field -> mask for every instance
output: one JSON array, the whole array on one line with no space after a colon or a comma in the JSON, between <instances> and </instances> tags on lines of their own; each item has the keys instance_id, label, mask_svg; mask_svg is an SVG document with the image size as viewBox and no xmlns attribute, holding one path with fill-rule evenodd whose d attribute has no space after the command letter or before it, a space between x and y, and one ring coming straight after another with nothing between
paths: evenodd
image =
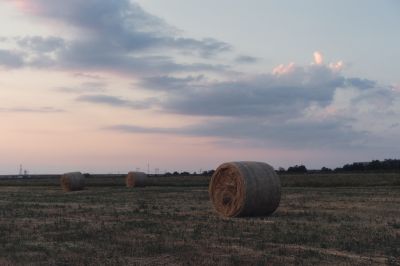
<instances>
[{"instance_id":1,"label":"field","mask_svg":"<svg viewBox=\"0 0 400 266\"><path fill-rule=\"evenodd\" d=\"M51 178L24 180L0 180L0 265L292 265L400 265L400 174L355 174L281 175L283 186L281 205L271 217L229 219L220 217L214 212L209 199L207 187L209 177L153 177L146 188L127 189L123 185L123 177L90 177L86 190L69 193L61 192L57 179Z\"/></svg>"}]
</instances>

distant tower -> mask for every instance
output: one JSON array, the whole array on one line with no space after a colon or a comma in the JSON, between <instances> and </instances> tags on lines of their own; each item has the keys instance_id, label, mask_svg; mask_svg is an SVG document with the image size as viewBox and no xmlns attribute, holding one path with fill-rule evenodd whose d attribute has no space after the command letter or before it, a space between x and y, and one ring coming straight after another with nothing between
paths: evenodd
<instances>
[{"instance_id":1,"label":"distant tower","mask_svg":"<svg viewBox=\"0 0 400 266\"><path fill-rule=\"evenodd\" d=\"M150 174L150 165L148 161L147 168L147 174Z\"/></svg>"},{"instance_id":2,"label":"distant tower","mask_svg":"<svg viewBox=\"0 0 400 266\"><path fill-rule=\"evenodd\" d=\"M19 176L22 176L23 175L23 171L22 164L20 164L19 171Z\"/></svg>"},{"instance_id":3,"label":"distant tower","mask_svg":"<svg viewBox=\"0 0 400 266\"><path fill-rule=\"evenodd\" d=\"M138 167L136 167L136 172L140 172L140 168Z\"/></svg>"}]
</instances>

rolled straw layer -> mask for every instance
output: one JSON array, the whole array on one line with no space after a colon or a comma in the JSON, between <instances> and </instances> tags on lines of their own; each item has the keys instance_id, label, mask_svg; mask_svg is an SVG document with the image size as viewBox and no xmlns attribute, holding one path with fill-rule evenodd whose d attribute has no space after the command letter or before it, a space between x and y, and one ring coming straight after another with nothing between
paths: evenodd
<instances>
[{"instance_id":1,"label":"rolled straw layer","mask_svg":"<svg viewBox=\"0 0 400 266\"><path fill-rule=\"evenodd\" d=\"M128 188L137 187L145 187L146 185L147 176L145 173L141 172L129 172L126 178L126 185Z\"/></svg>"},{"instance_id":2,"label":"rolled straw layer","mask_svg":"<svg viewBox=\"0 0 400 266\"><path fill-rule=\"evenodd\" d=\"M217 212L226 217L249 216L262 216L271 214L278 208L281 195L281 187L279 178L271 166L262 162L243 161L239 162L230 162L220 165L212 176L209 187L209 192L211 200Z\"/></svg>"},{"instance_id":3,"label":"rolled straw layer","mask_svg":"<svg viewBox=\"0 0 400 266\"><path fill-rule=\"evenodd\" d=\"M84 189L85 185L85 180L83 175L79 172L73 172L69 173L66 173L61 176L60 181L62 189L67 192L69 191L73 191L80 190Z\"/></svg>"}]
</instances>

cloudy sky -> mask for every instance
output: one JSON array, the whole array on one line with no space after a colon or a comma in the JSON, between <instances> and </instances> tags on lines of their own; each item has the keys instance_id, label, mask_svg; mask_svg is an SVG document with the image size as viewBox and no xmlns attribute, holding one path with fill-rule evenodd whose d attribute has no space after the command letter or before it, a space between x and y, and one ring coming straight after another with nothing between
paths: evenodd
<instances>
[{"instance_id":1,"label":"cloudy sky","mask_svg":"<svg viewBox=\"0 0 400 266\"><path fill-rule=\"evenodd\" d=\"M121 173L139 168L146 171L149 162L151 171L196 171L216 168L222 162L236 160L254 160L267 162L276 167L304 164L309 168L336 167L348 162L400 157L398 138L400 134L400 79L398 63L400 59L400 36L397 29L400 24L400 2L395 0L335 1L302 1L162 0L0 0L0 174L18 173L19 164L33 173L57 173L74 170L96 173Z\"/></svg>"}]
</instances>

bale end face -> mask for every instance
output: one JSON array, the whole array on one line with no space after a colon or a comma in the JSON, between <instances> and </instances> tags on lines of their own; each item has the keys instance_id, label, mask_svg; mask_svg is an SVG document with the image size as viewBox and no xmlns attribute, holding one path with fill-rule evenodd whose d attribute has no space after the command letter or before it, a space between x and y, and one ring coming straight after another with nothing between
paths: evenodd
<instances>
[{"instance_id":1,"label":"bale end face","mask_svg":"<svg viewBox=\"0 0 400 266\"><path fill-rule=\"evenodd\" d=\"M226 163L219 166L212 176L210 183L209 191L212 203L217 212L226 217L233 217L239 215L244 206L245 190L245 186L243 177L239 170L235 167L228 163Z\"/></svg>"}]
</instances>

